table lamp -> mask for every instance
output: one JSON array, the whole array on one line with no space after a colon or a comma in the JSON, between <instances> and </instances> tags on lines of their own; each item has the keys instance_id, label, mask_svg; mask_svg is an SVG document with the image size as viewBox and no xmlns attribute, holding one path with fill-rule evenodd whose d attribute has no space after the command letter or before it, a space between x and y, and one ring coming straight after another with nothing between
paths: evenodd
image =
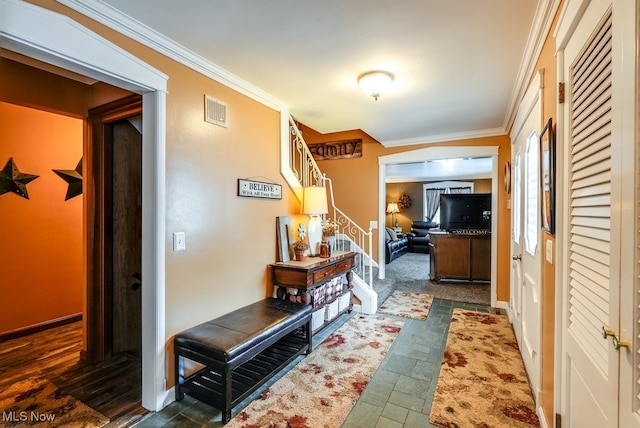
<instances>
[{"instance_id":1,"label":"table lamp","mask_svg":"<svg viewBox=\"0 0 640 428\"><path fill-rule=\"evenodd\" d=\"M397 203L388 203L388 205L386 211L387 213L391 213L392 217L392 223L393 227L398 227L398 225L397 221L395 221L394 215L399 212L399 208Z\"/></svg>"},{"instance_id":2,"label":"table lamp","mask_svg":"<svg viewBox=\"0 0 640 428\"><path fill-rule=\"evenodd\" d=\"M303 192L302 213L310 216L307 233L310 249L310 255L315 256L319 255L320 249L320 244L322 240L322 222L320 216L328 213L327 197L326 192L326 188L314 186L312 187L304 187Z\"/></svg>"}]
</instances>

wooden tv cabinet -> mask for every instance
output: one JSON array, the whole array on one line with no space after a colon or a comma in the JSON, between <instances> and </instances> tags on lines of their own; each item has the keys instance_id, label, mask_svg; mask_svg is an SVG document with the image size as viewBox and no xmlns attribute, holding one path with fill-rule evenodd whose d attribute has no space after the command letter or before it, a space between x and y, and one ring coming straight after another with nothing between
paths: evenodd
<instances>
[{"instance_id":1,"label":"wooden tv cabinet","mask_svg":"<svg viewBox=\"0 0 640 428\"><path fill-rule=\"evenodd\" d=\"M430 279L439 282L445 280L460 280L474 282L487 282L491 280L491 233L480 234L430 233Z\"/></svg>"}]
</instances>

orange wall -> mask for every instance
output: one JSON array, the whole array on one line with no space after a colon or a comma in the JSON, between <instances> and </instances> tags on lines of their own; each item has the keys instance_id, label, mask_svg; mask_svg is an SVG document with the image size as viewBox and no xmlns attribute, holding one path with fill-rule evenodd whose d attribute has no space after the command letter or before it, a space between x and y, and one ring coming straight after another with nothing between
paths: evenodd
<instances>
[{"instance_id":1,"label":"orange wall","mask_svg":"<svg viewBox=\"0 0 640 428\"><path fill-rule=\"evenodd\" d=\"M556 283L555 279L556 269L556 263L550 263L542 256L542 296L541 300L542 316L541 337L542 341L541 360L542 369L541 376L541 405L544 410L547 426L553 426L554 404L555 331L556 327L555 309L556 303L555 299ZM544 70L543 83L543 97L542 101L543 119L545 123L549 118L553 119L554 127L557 122L557 63L555 54L556 44L553 35L560 12L557 12L549 34L546 39L535 68ZM543 247L545 249L548 241L552 247L554 258L557 258L555 236L543 232ZM562 151L562 141L556 140L556 151ZM563 0L557 11L561 11L563 7Z\"/></svg>"},{"instance_id":2,"label":"orange wall","mask_svg":"<svg viewBox=\"0 0 640 428\"><path fill-rule=\"evenodd\" d=\"M387 183L386 188L386 193L385 206L390 202L397 202L402 194L406 194L410 196L412 203L410 207L405 209L400 208L400 212L394 215L396 220L405 233L410 231L412 222L416 220L423 220L423 185L429 182L407 182L403 183ZM478 179L476 180L460 180L474 183L475 193L491 193L491 179ZM386 217L386 226L392 227L391 220L392 216L389 213Z\"/></svg>"},{"instance_id":3,"label":"orange wall","mask_svg":"<svg viewBox=\"0 0 640 428\"><path fill-rule=\"evenodd\" d=\"M82 140L83 124L81 120L6 103L0 101L0 168L4 167L11 156L22 173L40 175L37 179L27 184L28 200L11 192L0 195L0 234L2 241L0 248L0 334L82 312L82 288L84 281L82 239L82 195L64 201L68 185L51 169L74 169L82 156Z\"/></svg>"},{"instance_id":4,"label":"orange wall","mask_svg":"<svg viewBox=\"0 0 640 428\"><path fill-rule=\"evenodd\" d=\"M358 138L363 138L363 155L359 158L318 161L319 168L333 181L336 205L360 225L368 225L369 221L378 219L378 160L380 156L437 146L497 146L499 151L498 162L500 166L504 165L510 158L510 139L508 135L438 143L386 148L364 132L359 130L325 134L321 134L303 124L301 128L307 144ZM496 235L498 240L497 297L499 301L508 302L510 275L509 269L510 251L510 221L501 221L510 218L510 212L507 208L507 196L503 186L498 186L498 208L500 221ZM379 230L374 230L374 257L377 257L377 243ZM499 181L503 182L503 168L499 167Z\"/></svg>"},{"instance_id":5,"label":"orange wall","mask_svg":"<svg viewBox=\"0 0 640 428\"><path fill-rule=\"evenodd\" d=\"M169 387L173 384L173 369L172 338L177 332L263 298L271 292L267 266L276 260L276 217L299 213L299 203L280 174L280 113L170 59L67 8L54 0L34 0L30 2L66 15L169 76L166 103L166 230L165 241L166 361ZM250 178L260 181L272 181L283 185L283 199L277 200L237 197L237 178ZM204 97L205 93L226 103L230 127L224 128L204 122ZM177 252L172 251L173 232L186 232L186 251Z\"/></svg>"},{"instance_id":6,"label":"orange wall","mask_svg":"<svg viewBox=\"0 0 640 428\"><path fill-rule=\"evenodd\" d=\"M55 161L62 153L58 150L50 151L56 147L53 142L73 143L74 158L63 165L48 168L49 174L34 173L43 176L26 187L52 182L51 169L74 169L82 154L83 122L88 109L126 96L129 92L98 82L91 86L7 59L0 57L0 100L13 110L29 115L36 115L39 120L28 121L39 125L20 128L15 132L42 132L28 141L24 140L17 144L15 138L0 146L0 166L4 166L9 156L15 156L16 150L26 150L35 154L41 162ZM49 286L58 291L49 293L30 293L31 287L22 287L21 300L32 299L42 297L46 299L49 310L23 310L16 306L9 314L0 315L0 333L11 330L20 329L56 319L60 317L84 312L84 291L85 287L84 260L84 251L81 240L77 247L71 246L72 252L82 251L80 256L59 265L74 273L73 292L82 294L74 299L82 303L80 307L73 305L73 311L64 308L69 306L67 293L60 293L60 285L50 282ZM82 212L82 195L68 201L62 205L66 209L71 206L80 206L80 212L69 222L75 226L74 233L83 233ZM50 123L69 123L70 120L76 128L74 137L58 134L59 126L46 127ZM29 252L16 257L14 271L24 271L29 265ZM33 223L44 237L51 233L49 223L43 221ZM18 122L2 117L3 131L8 132L12 127L5 128L4 123L15 127ZM54 174L53 182L58 186L66 186L65 182ZM67 244L64 232L54 242ZM57 260L64 255L50 254L45 259ZM11 200L9 195L1 195L0 208L3 201ZM58 253L60 249L51 244L48 249ZM62 290L69 288L72 282L62 286ZM0 222L5 214L0 210ZM22 168L21 161L17 158L18 166ZM0 290L5 282L0 279ZM40 240L32 246L41 245ZM44 117L50 122L42 122ZM61 212L55 209L45 210Z\"/></svg>"}]
</instances>

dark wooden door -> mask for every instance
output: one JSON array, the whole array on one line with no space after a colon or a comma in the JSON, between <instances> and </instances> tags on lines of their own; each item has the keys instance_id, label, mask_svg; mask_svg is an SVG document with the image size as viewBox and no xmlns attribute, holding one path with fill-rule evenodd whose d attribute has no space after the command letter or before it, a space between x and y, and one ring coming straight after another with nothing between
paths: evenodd
<instances>
[{"instance_id":1,"label":"dark wooden door","mask_svg":"<svg viewBox=\"0 0 640 428\"><path fill-rule=\"evenodd\" d=\"M113 257L112 293L113 299L112 311L113 321L113 353L127 351L141 356L141 272L142 200L141 195L142 135L127 119L112 123L113 149L112 182L112 215L113 227L112 231Z\"/></svg>"},{"instance_id":2,"label":"dark wooden door","mask_svg":"<svg viewBox=\"0 0 640 428\"><path fill-rule=\"evenodd\" d=\"M141 303L142 299L141 272L141 220L142 216L141 201L142 135L130 124L130 119L142 115L142 101L138 94L89 110L88 137L85 141L83 157L87 173L84 182L87 238L87 290L86 331L87 342L84 357L87 361L93 363L101 361L115 353L123 351L139 354L141 349Z\"/></svg>"}]
</instances>

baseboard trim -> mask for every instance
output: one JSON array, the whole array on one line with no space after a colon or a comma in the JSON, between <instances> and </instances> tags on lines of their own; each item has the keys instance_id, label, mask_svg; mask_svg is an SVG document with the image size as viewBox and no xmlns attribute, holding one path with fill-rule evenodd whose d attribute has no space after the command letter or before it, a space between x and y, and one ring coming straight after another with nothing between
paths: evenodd
<instances>
[{"instance_id":1,"label":"baseboard trim","mask_svg":"<svg viewBox=\"0 0 640 428\"><path fill-rule=\"evenodd\" d=\"M82 313L78 313L36 324L2 333L0 333L0 343L10 340L22 337L38 332L79 321L83 319Z\"/></svg>"},{"instance_id":2,"label":"baseboard trim","mask_svg":"<svg viewBox=\"0 0 640 428\"><path fill-rule=\"evenodd\" d=\"M508 314L509 310L509 307L508 302L502 301L494 301L491 306L495 308L502 309Z\"/></svg>"}]
</instances>

